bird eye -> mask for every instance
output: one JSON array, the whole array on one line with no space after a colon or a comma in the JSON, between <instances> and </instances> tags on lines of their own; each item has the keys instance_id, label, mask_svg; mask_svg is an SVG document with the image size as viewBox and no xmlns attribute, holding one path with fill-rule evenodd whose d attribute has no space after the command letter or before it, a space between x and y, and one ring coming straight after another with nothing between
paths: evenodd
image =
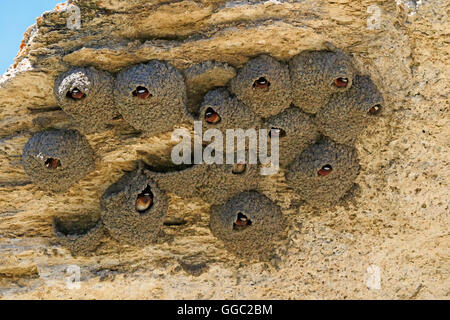
<instances>
[{"instance_id":1,"label":"bird eye","mask_svg":"<svg viewBox=\"0 0 450 320\"><path fill-rule=\"evenodd\" d=\"M80 100L86 97L86 94L85 94L80 90L78 88L74 88L74 89L70 91L67 93L67 97L72 99L75 100Z\"/></svg>"},{"instance_id":2,"label":"bird eye","mask_svg":"<svg viewBox=\"0 0 450 320\"><path fill-rule=\"evenodd\" d=\"M253 88L262 89L266 89L270 87L270 82L264 77L260 77L260 78L256 80L253 84Z\"/></svg>"},{"instance_id":3,"label":"bird eye","mask_svg":"<svg viewBox=\"0 0 450 320\"><path fill-rule=\"evenodd\" d=\"M348 78L344 78L340 77L335 80L335 86L339 88L346 88L348 86L349 80Z\"/></svg>"},{"instance_id":4,"label":"bird eye","mask_svg":"<svg viewBox=\"0 0 450 320\"><path fill-rule=\"evenodd\" d=\"M138 86L135 91L132 92L133 96L138 98L141 99L146 99L152 96L146 87Z\"/></svg>"},{"instance_id":5,"label":"bird eye","mask_svg":"<svg viewBox=\"0 0 450 320\"><path fill-rule=\"evenodd\" d=\"M380 104L378 104L374 106L369 109L368 112L371 115L376 115L381 111L382 107Z\"/></svg>"},{"instance_id":6,"label":"bird eye","mask_svg":"<svg viewBox=\"0 0 450 320\"><path fill-rule=\"evenodd\" d=\"M269 132L269 138L271 138L277 136L280 138L282 138L286 136L286 131L280 128L271 128L271 130Z\"/></svg>"},{"instance_id":7,"label":"bird eye","mask_svg":"<svg viewBox=\"0 0 450 320\"><path fill-rule=\"evenodd\" d=\"M333 169L331 165L327 164L328 165L324 165L318 172L318 175L322 176L326 176L330 174L331 173Z\"/></svg>"},{"instance_id":8,"label":"bird eye","mask_svg":"<svg viewBox=\"0 0 450 320\"><path fill-rule=\"evenodd\" d=\"M252 222L247 216L240 212L238 212L236 219L236 220L233 225L233 230L242 230L252 225Z\"/></svg>"},{"instance_id":9,"label":"bird eye","mask_svg":"<svg viewBox=\"0 0 450 320\"><path fill-rule=\"evenodd\" d=\"M149 209L153 204L153 198L154 196L151 190L150 186L147 186L137 197L135 205L136 209L136 211L142 214L143 213Z\"/></svg>"},{"instance_id":10,"label":"bird eye","mask_svg":"<svg viewBox=\"0 0 450 320\"><path fill-rule=\"evenodd\" d=\"M59 159L52 158L48 158L45 162L45 166L50 169L56 169L61 166L61 163Z\"/></svg>"},{"instance_id":11,"label":"bird eye","mask_svg":"<svg viewBox=\"0 0 450 320\"><path fill-rule=\"evenodd\" d=\"M245 164L237 163L239 164L234 164L232 169L232 173L235 174L241 174L245 172L246 168L246 164Z\"/></svg>"},{"instance_id":12,"label":"bird eye","mask_svg":"<svg viewBox=\"0 0 450 320\"><path fill-rule=\"evenodd\" d=\"M212 108L208 108L205 113L205 121L208 123L212 124L216 124L220 122L221 120L221 119L218 113L213 110Z\"/></svg>"}]
</instances>

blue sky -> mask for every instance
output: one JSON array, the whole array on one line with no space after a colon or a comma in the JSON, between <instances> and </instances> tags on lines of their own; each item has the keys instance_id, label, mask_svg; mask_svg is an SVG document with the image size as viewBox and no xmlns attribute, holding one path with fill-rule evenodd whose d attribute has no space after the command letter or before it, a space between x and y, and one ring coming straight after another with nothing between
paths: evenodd
<instances>
[{"instance_id":1,"label":"blue sky","mask_svg":"<svg viewBox=\"0 0 450 320\"><path fill-rule=\"evenodd\" d=\"M29 26L35 23L37 17L39 17L43 12L51 10L59 3L64 2L64 0L0 0L0 34L2 42L0 50L0 75L4 73L13 62L13 60L19 50L23 35L28 27Z\"/></svg>"}]
</instances>

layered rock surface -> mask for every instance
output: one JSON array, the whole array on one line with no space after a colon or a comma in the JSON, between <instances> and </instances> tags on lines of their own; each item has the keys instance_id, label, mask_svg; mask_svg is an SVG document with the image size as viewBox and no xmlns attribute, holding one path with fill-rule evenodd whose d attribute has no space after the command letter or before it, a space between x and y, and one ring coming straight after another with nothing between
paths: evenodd
<instances>
[{"instance_id":1,"label":"layered rock surface","mask_svg":"<svg viewBox=\"0 0 450 320\"><path fill-rule=\"evenodd\" d=\"M449 298L449 208L449 83L448 1L333 1L169 1L69 0L81 10L81 29L67 29L68 4L63 4L41 16L27 31L14 65L0 79L0 298L201 298L283 298L298 299L321 298L396 298L400 299ZM49 129L71 127L70 119L59 107L53 95L53 85L56 78L74 66L95 68L115 73L127 67L155 59L164 60L183 71L209 61L228 64L211 76L212 81L196 81L191 93L193 97L228 82L234 75L228 66L238 69L253 57L264 54L286 61L304 50L323 50L326 41L353 55L357 69L372 79L383 94L385 105L381 119L367 129L356 145L361 164L358 186L346 203L331 209L317 209L299 201L298 195L287 187L283 172L263 180L264 194L281 207L288 226L286 243L279 245L276 257L269 262L250 263L235 258L209 231L209 206L204 202L171 196L164 231L171 241L140 248L121 245L105 238L94 256L74 258L59 242L53 231L53 219L99 211L99 199L109 186L134 167L137 160L163 166L170 160L172 143L168 132L149 139L118 118L108 131L86 135L98 158L95 170L65 193L56 195L38 189L26 175L21 162L23 146L33 133ZM71 264L81 268L81 281L79 290L66 285ZM380 270L380 287L371 285L372 270Z\"/></svg>"}]
</instances>

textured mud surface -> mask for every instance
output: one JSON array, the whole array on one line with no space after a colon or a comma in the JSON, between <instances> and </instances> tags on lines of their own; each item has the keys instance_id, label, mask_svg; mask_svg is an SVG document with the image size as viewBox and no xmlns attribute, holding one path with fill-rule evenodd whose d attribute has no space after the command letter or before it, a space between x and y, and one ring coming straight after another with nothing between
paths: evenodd
<instances>
[{"instance_id":1,"label":"textured mud surface","mask_svg":"<svg viewBox=\"0 0 450 320\"><path fill-rule=\"evenodd\" d=\"M260 259L265 259L270 258L274 250L274 242L280 239L283 232L286 226L282 213L281 208L275 204L267 197L254 191L241 193L227 201L224 205L216 208L212 211L210 226L212 233L224 242L225 246L238 256L242 258L251 259L256 257Z\"/></svg>"},{"instance_id":2,"label":"textured mud surface","mask_svg":"<svg viewBox=\"0 0 450 320\"><path fill-rule=\"evenodd\" d=\"M139 169L125 175L117 182L108 188L101 199L101 214L102 220L112 237L118 241L137 246L144 246L156 241L159 237L163 237L162 228L168 207L168 199L166 195L150 177L150 174L145 169L137 168ZM149 205L145 206L145 201L142 209L139 208L138 203L143 192L150 195Z\"/></svg>"},{"instance_id":3,"label":"textured mud surface","mask_svg":"<svg viewBox=\"0 0 450 320\"><path fill-rule=\"evenodd\" d=\"M122 70L117 76L115 88L115 97L120 113L128 124L137 129L141 130L150 135L154 135L172 130L174 126L187 119L186 102L186 89L183 77L175 68L164 62L154 60L146 64L141 64Z\"/></svg>"},{"instance_id":4,"label":"textured mud surface","mask_svg":"<svg viewBox=\"0 0 450 320\"><path fill-rule=\"evenodd\" d=\"M276 130L273 132L279 136L279 158L281 167L286 168L305 148L319 139L319 133L311 117L297 108L290 108L275 116L270 118L265 122L264 127L268 130Z\"/></svg>"},{"instance_id":5,"label":"textured mud surface","mask_svg":"<svg viewBox=\"0 0 450 320\"><path fill-rule=\"evenodd\" d=\"M82 131L87 133L104 130L109 122L111 122L118 114L114 100L114 79L112 75L107 72L97 70L93 68L75 68L63 74L56 79L54 87L54 94L58 103L65 112L73 118Z\"/></svg>"},{"instance_id":6,"label":"textured mud surface","mask_svg":"<svg viewBox=\"0 0 450 320\"><path fill-rule=\"evenodd\" d=\"M101 244L101 242L106 235L106 230L97 213L88 214L69 218L68 217L62 218L55 217L53 223L54 231L58 238L58 240L62 246L68 248L74 256L85 256L92 255L97 247Z\"/></svg>"},{"instance_id":7,"label":"textured mud surface","mask_svg":"<svg viewBox=\"0 0 450 320\"><path fill-rule=\"evenodd\" d=\"M354 182L360 171L360 166L356 150L349 146L341 145L329 140L322 140L306 149L292 162L287 171L286 176L287 183L299 194L302 199L316 206L330 206L337 203L353 186Z\"/></svg>"},{"instance_id":8,"label":"textured mud surface","mask_svg":"<svg viewBox=\"0 0 450 320\"><path fill-rule=\"evenodd\" d=\"M337 92L345 92L352 86L353 78L356 72L351 57L344 53L339 51L330 51L334 48L330 48L330 50L316 51L306 51L301 53L290 60L289 67L292 90L293 103L306 112L314 114L320 110L324 103L327 103L332 93Z\"/></svg>"},{"instance_id":9,"label":"textured mud surface","mask_svg":"<svg viewBox=\"0 0 450 320\"><path fill-rule=\"evenodd\" d=\"M260 117L264 118L275 115L279 113L290 106L291 102L291 84L287 65L278 61L272 57L266 55L262 55L249 61L237 72L237 76L230 81L230 89L237 97L240 100L253 109Z\"/></svg>"},{"instance_id":10,"label":"textured mud surface","mask_svg":"<svg viewBox=\"0 0 450 320\"><path fill-rule=\"evenodd\" d=\"M276 1L104 1L79 0L72 2L80 7L83 19L80 31L64 28L70 13L62 6L44 14L26 32L22 47L12 67L0 80L0 297L5 298L254 298L397 298L401 299L448 298L449 294L449 157L449 54L446 41L449 27L447 1L420 2L402 1L382 1L375 4L380 10L379 27L372 27L373 14L366 11L374 2ZM202 200L188 200L170 194L167 214L162 228L168 240L139 248L128 246L109 237L102 239L92 256L73 257L54 232L54 217L71 221L74 217L101 213L99 200L108 188L127 172L134 170L138 159L155 166L167 163L173 143L168 132L151 137L142 135L123 119L117 118L103 131L86 136L101 165L62 194L50 194L32 184L22 165L22 148L34 133L46 130L75 128L74 121L62 111L53 94L53 86L58 76L74 67L94 67L114 74L126 68L153 60L166 61L183 73L195 65L215 61L239 71L250 59L265 54L285 63L302 52L328 50L324 42L329 42L353 57L359 75L368 75L383 95L385 106L376 123L368 125L355 142L361 169L350 198L332 209L318 209L303 201L286 182L284 170L275 176L261 178L260 191L279 206L286 221L286 242L278 244L273 260L249 263L233 255L210 231L210 205ZM81 267L81 287L76 290L66 288L67 268L70 264ZM213 87L222 86L233 77L231 69L218 68ZM200 80L198 89L189 89L195 99L213 89ZM372 270L380 270L380 286L369 286Z\"/></svg>"},{"instance_id":11,"label":"textured mud surface","mask_svg":"<svg viewBox=\"0 0 450 320\"><path fill-rule=\"evenodd\" d=\"M208 92L205 96L200 111L200 116L198 120L203 122L203 130L205 131L209 129L219 129L224 135L227 129L234 128L239 128L245 130L252 128L259 128L261 124L261 118L245 105L237 99L230 97L230 93L226 89L222 88Z\"/></svg>"},{"instance_id":12,"label":"textured mud surface","mask_svg":"<svg viewBox=\"0 0 450 320\"><path fill-rule=\"evenodd\" d=\"M170 193L185 199L199 198L212 205L222 204L234 196L244 191L252 190L258 188L261 177L258 165L247 164L235 173L236 166L230 165L207 164L203 164L195 165L182 170L164 173L151 172L151 175L163 191Z\"/></svg>"},{"instance_id":13,"label":"textured mud surface","mask_svg":"<svg viewBox=\"0 0 450 320\"><path fill-rule=\"evenodd\" d=\"M348 144L353 144L357 138L371 122L375 124L386 106L382 97L374 83L368 77L356 76L353 81L353 85L347 92L333 94L325 105L318 113L315 120L320 132L338 142Z\"/></svg>"},{"instance_id":14,"label":"textured mud surface","mask_svg":"<svg viewBox=\"0 0 450 320\"><path fill-rule=\"evenodd\" d=\"M230 80L236 76L236 70L231 66L225 63L207 61L202 63L196 64L184 70L185 81L188 98L188 109L191 114L197 114L199 110L198 109L206 93L211 90L218 87L224 87Z\"/></svg>"},{"instance_id":15,"label":"textured mud surface","mask_svg":"<svg viewBox=\"0 0 450 320\"><path fill-rule=\"evenodd\" d=\"M33 182L44 190L59 192L67 191L71 186L81 180L95 168L94 163L94 153L85 137L75 130L52 130L37 133L31 137L24 147L22 163L27 174Z\"/></svg>"}]
</instances>

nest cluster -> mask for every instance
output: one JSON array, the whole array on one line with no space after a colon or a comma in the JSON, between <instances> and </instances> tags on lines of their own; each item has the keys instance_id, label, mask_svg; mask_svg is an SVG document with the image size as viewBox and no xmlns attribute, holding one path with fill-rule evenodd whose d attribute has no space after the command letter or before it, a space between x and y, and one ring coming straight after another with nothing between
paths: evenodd
<instances>
[{"instance_id":1,"label":"nest cluster","mask_svg":"<svg viewBox=\"0 0 450 320\"><path fill-rule=\"evenodd\" d=\"M93 68L74 68L59 76L55 81L54 92L55 97L63 110L71 117L83 133L91 133L103 130L119 115L134 128L150 135L154 135L172 130L174 126L180 123L187 122L191 119L186 107L186 88L183 76L179 71L165 62L153 60L146 64L140 64L123 70L114 76L104 71L100 71Z\"/></svg>"},{"instance_id":2,"label":"nest cluster","mask_svg":"<svg viewBox=\"0 0 450 320\"><path fill-rule=\"evenodd\" d=\"M381 112L384 98L369 77L357 74L351 56L339 50L327 51L304 51L285 63L265 55L250 60L236 74L226 87L216 88L206 94L196 114L188 112L186 106L186 87L183 74L166 62L152 61L125 69L114 76L91 68L76 68L60 76L55 83L54 93L63 110L78 123L80 132L85 133L104 129L109 122L119 114L133 127L151 135L169 131L179 124L196 119L202 121L204 130L213 128L225 133L227 129L269 129L268 143L275 133L280 141L280 166L284 170L287 184L298 193L301 198L313 206L322 207L335 204L347 194L354 184L360 169L357 153L353 145L359 135ZM168 209L168 195L173 194L185 198L200 198L212 205L210 227L213 234L224 242L226 248L240 256L267 258L287 226L280 208L260 192L261 164L237 164L233 165L199 164L168 172L154 172L140 164L136 170L127 174L108 189L100 200L101 220L90 229L70 231L62 222L55 223L55 232L74 254L84 253L83 242L91 249L93 241L108 233L119 242L140 246L155 242L163 233L163 222ZM87 141L77 130L58 130L38 133L30 139L23 152L23 162L26 172L37 185L52 192L63 192L94 169L94 154Z\"/></svg>"}]
</instances>

